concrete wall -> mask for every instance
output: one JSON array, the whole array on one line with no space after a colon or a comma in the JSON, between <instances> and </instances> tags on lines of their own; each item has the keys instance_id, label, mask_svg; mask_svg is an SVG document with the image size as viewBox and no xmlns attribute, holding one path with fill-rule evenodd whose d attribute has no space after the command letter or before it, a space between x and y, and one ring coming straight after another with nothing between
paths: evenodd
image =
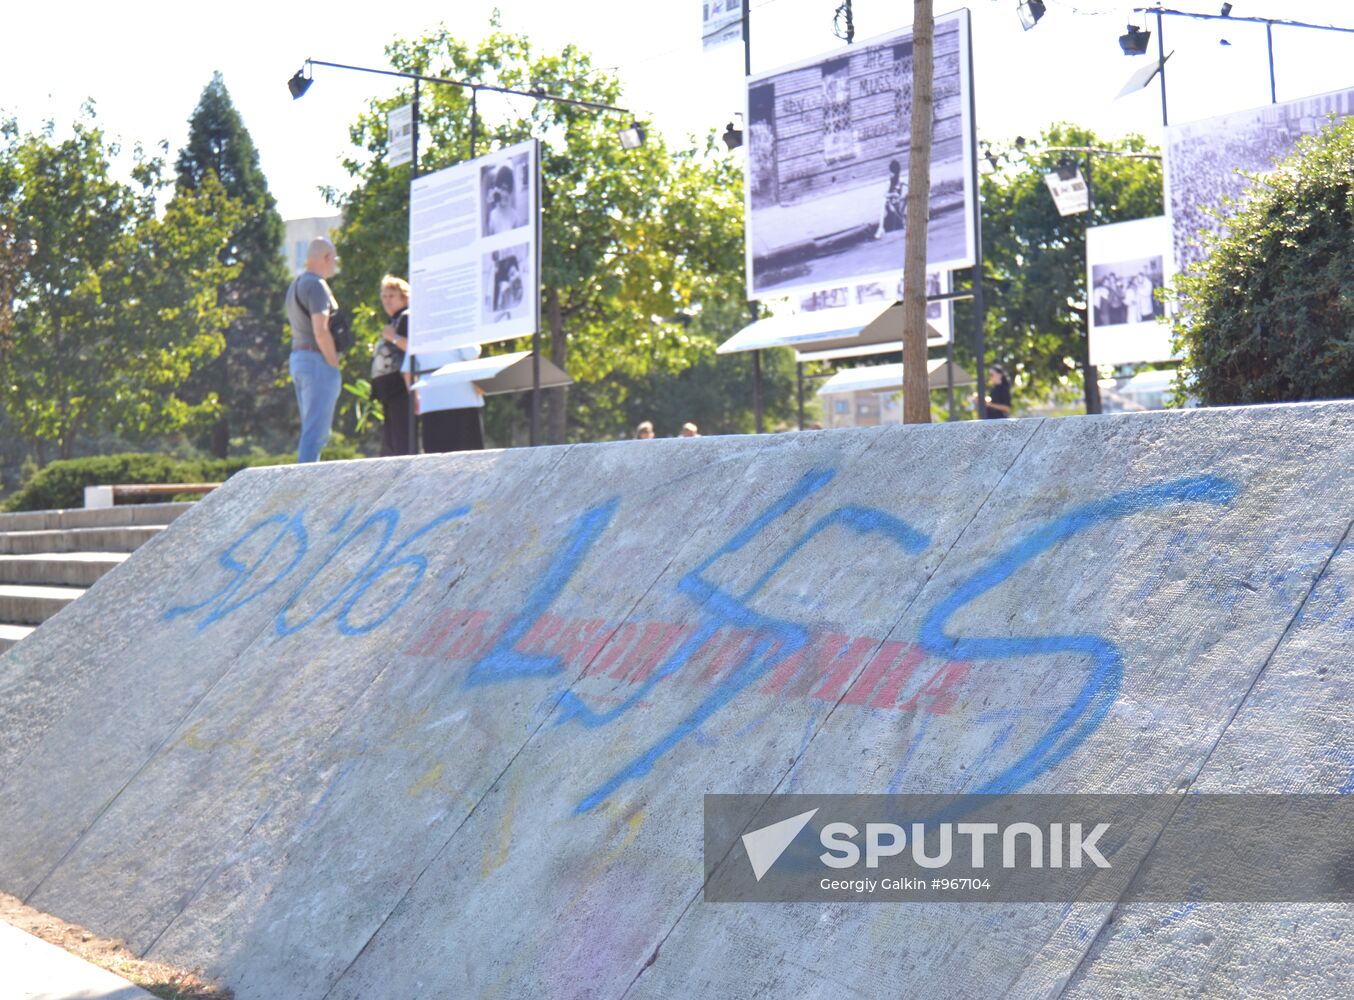
<instances>
[{"instance_id":1,"label":"concrete wall","mask_svg":"<svg viewBox=\"0 0 1354 1000\"><path fill-rule=\"evenodd\" d=\"M249 470L230 480L0 661L0 887L159 959L206 966L247 998L1038 996L1332 996L1351 992L1348 907L1235 905L714 905L701 902L704 792L1351 790L1354 403L582 446Z\"/></svg>"}]
</instances>

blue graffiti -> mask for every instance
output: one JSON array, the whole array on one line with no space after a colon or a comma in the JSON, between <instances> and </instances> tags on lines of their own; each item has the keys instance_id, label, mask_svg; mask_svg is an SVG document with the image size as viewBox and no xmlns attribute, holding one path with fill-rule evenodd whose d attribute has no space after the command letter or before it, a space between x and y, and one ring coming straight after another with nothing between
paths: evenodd
<instances>
[{"instance_id":1,"label":"blue graffiti","mask_svg":"<svg viewBox=\"0 0 1354 1000\"><path fill-rule=\"evenodd\" d=\"M268 592L290 573L304 557L308 546L307 534L300 515L275 514L251 527L228 547L218 559L218 564L232 575L222 588L198 603L170 608L162 617L168 621L211 607L194 628L198 632L237 611ZM273 556L278 547L289 535L297 546L291 560L263 584L247 595L236 598L236 594ZM236 560L235 552L270 525L279 525L278 530L255 560L248 566Z\"/></svg>"},{"instance_id":2,"label":"blue graffiti","mask_svg":"<svg viewBox=\"0 0 1354 1000\"><path fill-rule=\"evenodd\" d=\"M922 648L933 655L960 660L997 660L1073 653L1089 657L1093 665L1074 702L1056 718L1031 749L1003 771L973 791L976 795L1012 792L1055 766L1080 745L1101 723L1121 689L1124 665L1117 647L1101 637L1089 635L996 638L952 637L946 634L945 625L960 609L1012 577L1021 566L1067 539L1098 524L1179 503L1226 504L1240 492L1233 483L1211 476L1198 476L1128 490L1074 510L1040 528L985 565L935 605L921 625L919 639Z\"/></svg>"},{"instance_id":3,"label":"blue graffiti","mask_svg":"<svg viewBox=\"0 0 1354 1000\"><path fill-rule=\"evenodd\" d=\"M878 534L911 554L925 549L929 539L900 520L868 507L847 506L822 517L787 547L777 560L741 594L733 595L705 579L705 574L721 559L745 548L781 517L827 485L836 473L817 469L807 474L742 530L680 580L676 588L699 608L702 620L669 657L618 706L605 712L595 711L573 692L565 692L559 704L556 725L572 722L592 729L612 722L637 706L659 682L681 670L719 630L730 626L749 630L756 640L701 704L653 745L582 800L576 810L584 813L602 802L621 785L649 773L654 764L743 691L808 644L809 633L802 625L756 612L748 604L798 552L824 531L840 526L858 535ZM523 677L558 674L564 670L560 656L523 653L515 648L545 614L611 520L619 501L614 499L588 511L578 519L556 559L531 594L524 609L489 652L471 667L466 681L467 687Z\"/></svg>"},{"instance_id":4,"label":"blue graffiti","mask_svg":"<svg viewBox=\"0 0 1354 1000\"><path fill-rule=\"evenodd\" d=\"M383 624L407 602L427 572L427 557L419 552L405 554L407 549L437 527L470 513L466 505L433 518L390 549L401 516L392 506L374 512L349 531L291 594L274 617L275 634L288 637L314 623L341 601L335 623L341 634L352 636L369 632ZM294 514L275 514L250 527L223 552L217 563L231 575L222 587L200 602L169 608L162 617L168 621L209 609L194 627L199 632L225 618L272 590L301 564L310 547L302 511ZM375 528L379 540L372 554L321 606L297 624L287 622L287 613L307 594L320 574L339 554L371 532ZM370 621L355 625L350 618L354 607L380 578L405 565L415 571L401 593ZM282 543L289 538L295 547L292 556L280 569L243 596L239 593L256 575L270 568ZM247 565L236 558L236 552L271 525L276 531L255 559ZM327 531L330 536L340 534L356 509L350 505Z\"/></svg>"},{"instance_id":5,"label":"blue graffiti","mask_svg":"<svg viewBox=\"0 0 1354 1000\"><path fill-rule=\"evenodd\" d=\"M567 541L528 598L522 611L505 631L493 648L471 667L465 683L471 687L526 677L559 672L562 668L558 657L521 653L514 648L546 612L567 585L589 551L608 526L619 504L619 500L614 498L608 502L589 509L575 521Z\"/></svg>"}]
</instances>

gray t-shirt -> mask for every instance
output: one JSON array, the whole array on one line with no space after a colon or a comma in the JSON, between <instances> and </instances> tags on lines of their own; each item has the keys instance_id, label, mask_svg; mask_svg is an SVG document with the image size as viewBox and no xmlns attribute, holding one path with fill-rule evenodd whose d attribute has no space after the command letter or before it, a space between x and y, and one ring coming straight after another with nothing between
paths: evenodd
<instances>
[{"instance_id":1,"label":"gray t-shirt","mask_svg":"<svg viewBox=\"0 0 1354 1000\"><path fill-rule=\"evenodd\" d=\"M291 350L317 349L311 318L301 308L301 302L313 314L333 314L337 309L337 303L326 281L314 273L308 271L302 273L289 288L287 298L287 310L292 331Z\"/></svg>"}]
</instances>

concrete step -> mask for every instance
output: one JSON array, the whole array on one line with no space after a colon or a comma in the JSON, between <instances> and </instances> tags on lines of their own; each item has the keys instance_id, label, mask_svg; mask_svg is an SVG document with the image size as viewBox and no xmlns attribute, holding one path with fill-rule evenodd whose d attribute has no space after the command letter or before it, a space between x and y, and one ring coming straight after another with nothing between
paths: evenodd
<instances>
[{"instance_id":1,"label":"concrete step","mask_svg":"<svg viewBox=\"0 0 1354 1000\"><path fill-rule=\"evenodd\" d=\"M163 530L163 525L104 527L14 531L0 533L0 555L22 554L88 552L117 552L130 553Z\"/></svg>"},{"instance_id":2,"label":"concrete step","mask_svg":"<svg viewBox=\"0 0 1354 1000\"><path fill-rule=\"evenodd\" d=\"M124 526L167 525L193 505L189 501L178 503L135 504L99 509L72 509L0 513L0 532Z\"/></svg>"},{"instance_id":3,"label":"concrete step","mask_svg":"<svg viewBox=\"0 0 1354 1000\"><path fill-rule=\"evenodd\" d=\"M7 585L0 585L0 622L11 624L36 626L47 620L85 592L83 588L49 586Z\"/></svg>"},{"instance_id":4,"label":"concrete step","mask_svg":"<svg viewBox=\"0 0 1354 1000\"><path fill-rule=\"evenodd\" d=\"M11 648L34 630L34 626L0 624L0 654Z\"/></svg>"},{"instance_id":5,"label":"concrete step","mask_svg":"<svg viewBox=\"0 0 1354 1000\"><path fill-rule=\"evenodd\" d=\"M35 553L15 555L0 555L0 584L19 584L88 587L105 573L119 565L128 557L126 552L70 552L66 553Z\"/></svg>"}]
</instances>

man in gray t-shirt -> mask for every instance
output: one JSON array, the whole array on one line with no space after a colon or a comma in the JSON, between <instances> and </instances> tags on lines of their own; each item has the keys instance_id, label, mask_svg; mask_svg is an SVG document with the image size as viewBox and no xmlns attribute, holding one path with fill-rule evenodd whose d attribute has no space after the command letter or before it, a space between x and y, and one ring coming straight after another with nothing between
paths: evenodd
<instances>
[{"instance_id":1,"label":"man in gray t-shirt","mask_svg":"<svg viewBox=\"0 0 1354 1000\"><path fill-rule=\"evenodd\" d=\"M309 244L306 269L288 288L287 308L292 334L289 368L297 398L301 421L301 430L298 448L298 463L318 461L320 452L330 435L334 411L341 388L340 360L330 328L330 321L338 306L326 280L338 273L338 257L332 241L318 236Z\"/></svg>"}]
</instances>

